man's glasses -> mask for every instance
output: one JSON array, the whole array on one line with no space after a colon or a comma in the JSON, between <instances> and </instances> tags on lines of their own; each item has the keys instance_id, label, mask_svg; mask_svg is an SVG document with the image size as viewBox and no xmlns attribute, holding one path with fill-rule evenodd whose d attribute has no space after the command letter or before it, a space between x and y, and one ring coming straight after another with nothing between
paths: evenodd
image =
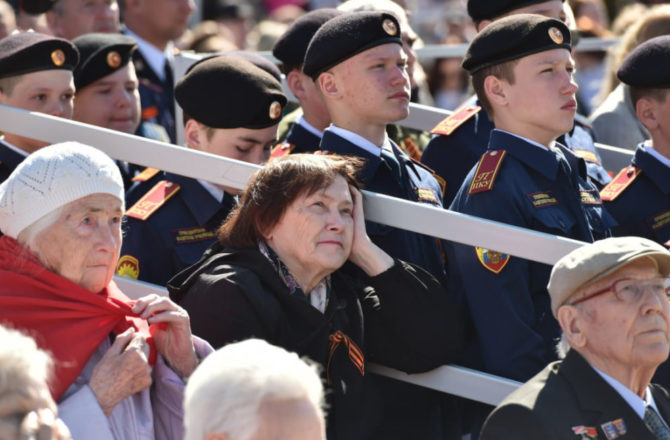
<instances>
[{"instance_id":1,"label":"man's glasses","mask_svg":"<svg viewBox=\"0 0 670 440\"><path fill-rule=\"evenodd\" d=\"M590 294L571 303L571 305L575 305L581 303L590 299L608 292L613 292L619 301L630 304L636 303L642 299L645 291L649 291L655 295L659 299L670 300L670 277L660 277L649 280L622 279L616 281L606 288Z\"/></svg>"}]
</instances>

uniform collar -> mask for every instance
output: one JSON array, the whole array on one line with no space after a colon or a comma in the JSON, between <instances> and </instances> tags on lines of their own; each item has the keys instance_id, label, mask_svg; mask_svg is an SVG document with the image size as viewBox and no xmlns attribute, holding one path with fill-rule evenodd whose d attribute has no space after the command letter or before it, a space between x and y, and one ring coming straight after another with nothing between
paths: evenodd
<instances>
[{"instance_id":1,"label":"uniform collar","mask_svg":"<svg viewBox=\"0 0 670 440\"><path fill-rule=\"evenodd\" d=\"M488 149L493 150L503 149L520 161L539 172L551 180L555 180L558 170L558 162L556 156L556 150L547 150L545 147L539 148L539 144L534 143L526 139L502 130L494 129L491 133Z\"/></svg>"},{"instance_id":2,"label":"uniform collar","mask_svg":"<svg viewBox=\"0 0 670 440\"><path fill-rule=\"evenodd\" d=\"M387 144L389 144L388 136L385 136L384 144L381 147L376 145L372 142L356 133L331 124L327 129L327 130L332 132L348 141L355 146L364 150L373 155L379 157L381 154L381 148L388 147Z\"/></svg>"},{"instance_id":3,"label":"uniform collar","mask_svg":"<svg viewBox=\"0 0 670 440\"><path fill-rule=\"evenodd\" d=\"M123 32L137 41L137 49L143 56L150 68L151 68L161 81L165 81L165 65L168 60L172 61L173 55L173 50L174 46L172 42L169 42L164 52L152 44L142 38L126 27Z\"/></svg>"},{"instance_id":4,"label":"uniform collar","mask_svg":"<svg viewBox=\"0 0 670 440\"><path fill-rule=\"evenodd\" d=\"M166 173L166 179L180 185L181 198L199 225L204 226L213 218L227 202L231 202L232 196L224 192L223 201L219 202L214 197L198 180L174 174Z\"/></svg>"},{"instance_id":5,"label":"uniform collar","mask_svg":"<svg viewBox=\"0 0 670 440\"><path fill-rule=\"evenodd\" d=\"M332 152L341 155L346 155L359 157L365 160L364 166L361 173L361 177L364 183L371 182L381 162L381 149L376 147L378 151L373 154L366 149L360 147L346 138L338 134L336 129L334 131L332 126L325 130L320 146L322 150Z\"/></svg>"},{"instance_id":6,"label":"uniform collar","mask_svg":"<svg viewBox=\"0 0 670 440\"><path fill-rule=\"evenodd\" d=\"M637 148L634 157L632 161L633 165L638 166L654 183L658 187L666 194L670 194L670 168L656 155L660 156L660 153L640 143Z\"/></svg>"},{"instance_id":7,"label":"uniform collar","mask_svg":"<svg viewBox=\"0 0 670 440\"><path fill-rule=\"evenodd\" d=\"M296 122L296 124L300 126L312 134L320 139L323 135L323 132L317 129L307 121L304 117L304 115L300 115Z\"/></svg>"}]
</instances>

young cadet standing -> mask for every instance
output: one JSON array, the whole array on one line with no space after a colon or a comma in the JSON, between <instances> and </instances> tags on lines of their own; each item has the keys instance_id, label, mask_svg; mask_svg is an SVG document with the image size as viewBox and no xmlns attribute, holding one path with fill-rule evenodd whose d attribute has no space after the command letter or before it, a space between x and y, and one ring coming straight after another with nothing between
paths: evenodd
<instances>
[{"instance_id":1,"label":"young cadet standing","mask_svg":"<svg viewBox=\"0 0 670 440\"><path fill-rule=\"evenodd\" d=\"M370 11L341 15L328 21L316 32L307 50L303 71L314 79L332 118L332 125L325 130L321 143L322 150L339 154L360 157L367 160L360 177L367 190L435 206L441 206L441 189L431 172L410 160L387 135L385 125L406 118L409 112L410 84L406 69L407 57L402 48L401 29L395 16L384 12ZM378 377L385 396L385 410L383 428L373 437L389 439L401 438L428 439L443 438L441 406L441 397L438 393ZM414 263L433 273L440 280L444 280L443 265L437 241L431 237L366 221L366 229L372 241L394 257ZM454 355L463 342L455 339L445 350L451 350Z\"/></svg>"},{"instance_id":2,"label":"young cadet standing","mask_svg":"<svg viewBox=\"0 0 670 440\"><path fill-rule=\"evenodd\" d=\"M11 106L70 119L73 111L74 86L72 72L79 60L78 52L72 44L66 40L34 32L25 32L11 35L0 40L0 104ZM44 142L9 133L10 127L0 125L0 131L4 131L4 137L0 137L0 182L4 181L27 155L49 144Z\"/></svg>"},{"instance_id":3,"label":"young cadet standing","mask_svg":"<svg viewBox=\"0 0 670 440\"><path fill-rule=\"evenodd\" d=\"M494 22L474 38L467 52L462 66L471 74L475 90L495 125L490 137L488 149L469 173L451 205L452 210L535 230L589 242L607 237L614 220L604 211L597 189L586 178L584 161L555 140L558 136L571 128L575 111L577 86L573 78L574 64L570 54L570 34L568 28L558 20L530 14L519 14ZM555 358L554 347L560 330L551 313L546 287L551 267L488 249L451 243L449 256L450 276L457 273L465 293L476 332L473 366L494 374L521 381L527 380Z\"/></svg>"},{"instance_id":4,"label":"young cadet standing","mask_svg":"<svg viewBox=\"0 0 670 440\"><path fill-rule=\"evenodd\" d=\"M476 95L434 128L431 133L436 135L427 146L421 160L447 182L444 197L445 206L449 206L469 170L485 151L493 125L490 117ZM467 6L469 15L476 24L479 32L502 17L523 13L537 14L560 20L564 22L568 21L562 0L468 0ZM575 115L576 119L574 124L562 134L558 140L586 161L588 175L599 187L609 182L610 177L600 164L600 158L595 148L593 139L581 116Z\"/></svg>"},{"instance_id":5,"label":"young cadet standing","mask_svg":"<svg viewBox=\"0 0 670 440\"><path fill-rule=\"evenodd\" d=\"M280 83L271 75L248 61L232 56L216 56L197 62L176 85L175 94L177 101L184 111L186 144L189 148L217 155L257 164L267 161L276 139L277 124L287 101ZM153 283L163 285L176 273L197 261L205 250L216 240L216 230L235 204L235 189L221 187L208 182L169 173L163 173L135 186L127 193L127 231L116 273Z\"/></svg>"}]
</instances>

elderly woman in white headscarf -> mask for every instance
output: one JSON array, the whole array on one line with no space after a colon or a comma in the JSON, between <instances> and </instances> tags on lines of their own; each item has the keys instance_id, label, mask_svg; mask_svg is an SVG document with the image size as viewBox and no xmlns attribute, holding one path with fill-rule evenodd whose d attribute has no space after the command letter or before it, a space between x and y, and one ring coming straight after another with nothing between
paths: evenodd
<instances>
[{"instance_id":1,"label":"elderly woman in white headscarf","mask_svg":"<svg viewBox=\"0 0 670 440\"><path fill-rule=\"evenodd\" d=\"M132 302L117 288L112 279L122 242L121 223L124 211L124 195L122 178L114 162L99 150L78 143L68 142L47 147L30 155L0 187L0 268L0 320L25 331L35 338L39 346L54 356L55 373L49 389L58 406L59 413L76 439L169 439L182 437L182 402L184 381L196 367L199 359L212 349L191 336L189 314L167 298L151 295Z\"/></svg>"}]
</instances>

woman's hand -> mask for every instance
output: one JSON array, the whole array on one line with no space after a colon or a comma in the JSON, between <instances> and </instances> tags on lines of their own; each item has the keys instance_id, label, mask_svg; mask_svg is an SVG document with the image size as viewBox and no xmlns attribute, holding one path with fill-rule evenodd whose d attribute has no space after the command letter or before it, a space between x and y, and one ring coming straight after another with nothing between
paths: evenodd
<instances>
[{"instance_id":1,"label":"woman's hand","mask_svg":"<svg viewBox=\"0 0 670 440\"><path fill-rule=\"evenodd\" d=\"M114 342L94 368L89 384L104 413L109 416L116 405L126 398L149 387L152 381L151 376L151 370L147 360L147 344L142 335L136 332L132 327L117 336Z\"/></svg>"},{"instance_id":2,"label":"woman's hand","mask_svg":"<svg viewBox=\"0 0 670 440\"><path fill-rule=\"evenodd\" d=\"M385 252L371 241L366 231L363 207L363 197L361 192L353 186L349 186L354 203L354 210L353 214L354 228L351 253L349 259L353 263L360 267L368 276L375 276L383 272L392 267L394 263L392 258Z\"/></svg>"},{"instance_id":3,"label":"woman's hand","mask_svg":"<svg viewBox=\"0 0 670 440\"><path fill-rule=\"evenodd\" d=\"M139 299L133 307L133 312L147 320L150 325L150 331L153 337L157 350L176 373L185 380L189 377L198 365L198 361L192 339L190 320L187 312L169 299L169 298L152 294Z\"/></svg>"}]
</instances>

